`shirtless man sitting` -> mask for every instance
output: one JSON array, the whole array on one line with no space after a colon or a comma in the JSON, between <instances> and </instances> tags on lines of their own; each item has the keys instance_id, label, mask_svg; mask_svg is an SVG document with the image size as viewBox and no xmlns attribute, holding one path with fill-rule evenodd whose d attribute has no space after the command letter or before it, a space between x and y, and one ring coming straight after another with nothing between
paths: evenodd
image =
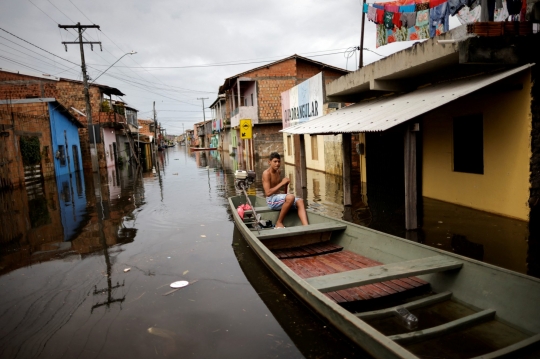
<instances>
[{"instance_id":1,"label":"shirtless man sitting","mask_svg":"<svg viewBox=\"0 0 540 359\"><path fill-rule=\"evenodd\" d=\"M276 152L271 152L269 159L269 168L263 172L262 181L267 204L271 210L281 210L277 221L274 228L285 228L282 222L292 205L297 208L299 217L301 221L302 225L308 225L307 215L304 200L300 198L295 198L294 194L289 194L279 193L282 187L287 188L290 182L290 179L286 177L281 180L281 172L280 168L281 162L281 156Z\"/></svg>"}]
</instances>

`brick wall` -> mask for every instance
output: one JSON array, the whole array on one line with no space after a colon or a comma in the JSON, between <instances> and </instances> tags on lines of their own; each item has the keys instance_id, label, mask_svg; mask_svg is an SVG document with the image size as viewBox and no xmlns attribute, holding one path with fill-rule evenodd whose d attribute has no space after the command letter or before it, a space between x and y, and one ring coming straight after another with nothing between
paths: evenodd
<instances>
[{"instance_id":1,"label":"brick wall","mask_svg":"<svg viewBox=\"0 0 540 359\"><path fill-rule=\"evenodd\" d=\"M296 59L291 59L274 65L248 72L242 75L242 77L256 78L259 77L295 77L297 73L296 64Z\"/></svg>"},{"instance_id":2,"label":"brick wall","mask_svg":"<svg viewBox=\"0 0 540 359\"><path fill-rule=\"evenodd\" d=\"M283 135L278 131L282 129L281 123L279 124L267 124L259 125L254 127L253 138L253 143L255 155L255 159L257 160L260 158L267 158L271 152L277 152L283 155L284 151L283 146Z\"/></svg>"},{"instance_id":3,"label":"brick wall","mask_svg":"<svg viewBox=\"0 0 540 359\"><path fill-rule=\"evenodd\" d=\"M150 125L154 123L154 121L152 120L148 120L138 119L138 125L143 127L140 130L140 134L150 136L154 136L154 133L150 131Z\"/></svg>"},{"instance_id":4,"label":"brick wall","mask_svg":"<svg viewBox=\"0 0 540 359\"><path fill-rule=\"evenodd\" d=\"M26 135L36 135L39 139L40 145L42 173L45 178L54 177L54 167L51 140L50 121L47 103L36 103L34 104L23 104L13 105L9 107L5 106L0 108L0 126L2 126L4 131L9 133L9 137L0 137L0 186L17 188L24 184L24 171L22 159L20 153L20 137Z\"/></svg>"},{"instance_id":5,"label":"brick wall","mask_svg":"<svg viewBox=\"0 0 540 359\"><path fill-rule=\"evenodd\" d=\"M86 116L81 116L70 109L73 107L83 112L86 112L86 105L84 93L84 87L82 83L65 80L55 81L24 75L11 73L0 71L0 99L20 99L41 97L50 98L54 98L71 112L85 127L79 130L83 168L86 170L92 169L87 125L88 123ZM101 90L95 86L90 86L89 91L93 123L99 123L102 97Z\"/></svg>"},{"instance_id":6,"label":"brick wall","mask_svg":"<svg viewBox=\"0 0 540 359\"><path fill-rule=\"evenodd\" d=\"M296 85L296 79L292 77L287 79L270 79L272 78L258 80L258 114L260 123L269 122L282 122L281 107L281 93L288 90Z\"/></svg>"}]
</instances>

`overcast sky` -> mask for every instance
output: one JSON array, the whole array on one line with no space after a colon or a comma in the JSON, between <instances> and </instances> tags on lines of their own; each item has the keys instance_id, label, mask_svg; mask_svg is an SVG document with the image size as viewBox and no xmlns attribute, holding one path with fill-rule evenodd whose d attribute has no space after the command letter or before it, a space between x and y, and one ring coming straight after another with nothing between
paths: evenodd
<instances>
[{"instance_id":1,"label":"overcast sky","mask_svg":"<svg viewBox=\"0 0 540 359\"><path fill-rule=\"evenodd\" d=\"M29 42L24 42L0 29L0 68L30 73L43 73L74 79L82 79L80 67L80 54L78 45L68 45L67 53L61 41L77 41L75 31L60 30L57 24L70 25L78 23L100 25L101 31L90 29L85 33L86 41L102 41L103 52L95 45L93 51L85 44L85 55L90 77L95 78L128 51L137 51L136 55L127 55L99 78L96 82L117 88L127 95L122 99L140 111L139 118L149 118L152 114L152 101L156 102L157 115L169 134L178 134L202 119L202 102L196 98L206 98L205 107L216 99L218 88L225 78L296 53L335 66L352 70L357 68L357 55L353 53L347 62L344 53L347 48L359 45L361 26L361 0L272 0L264 1L242 0L145 0L0 0L0 28ZM375 49L375 24L366 21L364 46L384 56L388 55L411 45L407 42L389 45ZM364 51L365 64L382 58L369 51ZM71 62L64 61L31 45L36 45Z\"/></svg>"}]
</instances>

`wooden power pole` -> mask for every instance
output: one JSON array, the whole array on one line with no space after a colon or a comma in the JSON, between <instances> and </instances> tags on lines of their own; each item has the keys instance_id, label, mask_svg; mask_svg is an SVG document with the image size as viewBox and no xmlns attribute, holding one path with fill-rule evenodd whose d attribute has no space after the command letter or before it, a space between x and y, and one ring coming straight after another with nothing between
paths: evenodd
<instances>
[{"instance_id":1,"label":"wooden power pole","mask_svg":"<svg viewBox=\"0 0 540 359\"><path fill-rule=\"evenodd\" d=\"M203 116L203 122L205 122L205 113L204 100L209 98L197 98L198 100L202 100Z\"/></svg>"},{"instance_id":2,"label":"wooden power pole","mask_svg":"<svg viewBox=\"0 0 540 359\"><path fill-rule=\"evenodd\" d=\"M78 30L79 37L77 42L62 42L64 45L67 52L67 44L79 44L80 48L81 58L81 66L83 77L84 91L86 106L86 114L88 122L88 126L93 124L92 120L92 116L89 93L88 78L85 61L83 44L90 44L93 51L93 44L99 44L101 49L101 42L91 42L83 41L83 37L82 35L85 30L89 28L95 28L100 29L99 25L82 25L78 22L77 25L58 25L59 28L65 29L74 28ZM88 127L88 128L90 132L90 127Z\"/></svg>"}]
</instances>

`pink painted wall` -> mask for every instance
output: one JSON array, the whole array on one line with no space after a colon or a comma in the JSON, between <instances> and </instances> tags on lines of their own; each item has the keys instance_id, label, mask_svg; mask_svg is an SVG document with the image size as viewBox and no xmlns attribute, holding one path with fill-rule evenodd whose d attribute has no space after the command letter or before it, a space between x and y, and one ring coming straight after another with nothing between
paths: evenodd
<instances>
[{"instance_id":1,"label":"pink painted wall","mask_svg":"<svg viewBox=\"0 0 540 359\"><path fill-rule=\"evenodd\" d=\"M107 168L115 165L114 157L114 153L112 152L114 149L113 143L116 143L116 137L114 131L114 129L108 128L102 128L104 148L106 157Z\"/></svg>"}]
</instances>

